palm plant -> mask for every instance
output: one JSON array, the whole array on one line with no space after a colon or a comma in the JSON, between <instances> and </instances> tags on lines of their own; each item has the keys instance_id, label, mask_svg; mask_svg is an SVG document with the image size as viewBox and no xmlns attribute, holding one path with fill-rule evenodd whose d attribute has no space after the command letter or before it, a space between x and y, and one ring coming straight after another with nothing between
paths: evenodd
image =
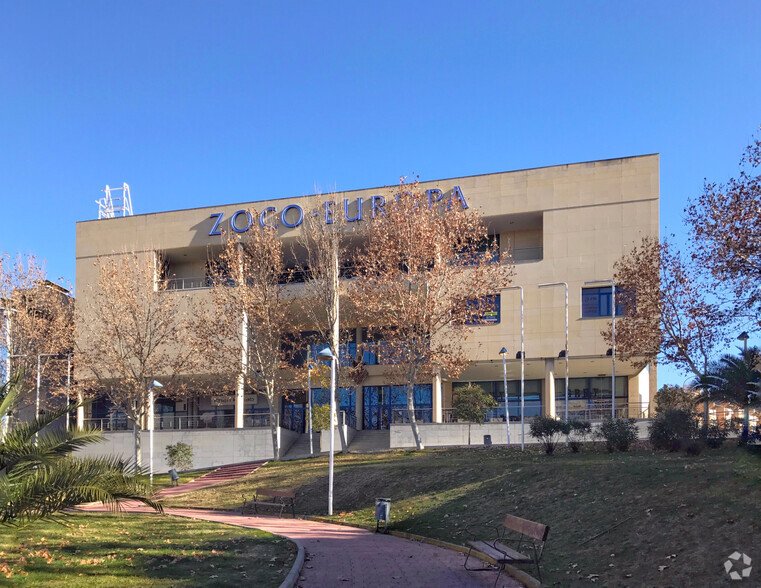
<instances>
[{"instance_id":1,"label":"palm plant","mask_svg":"<svg viewBox=\"0 0 761 588\"><path fill-rule=\"evenodd\" d=\"M41 416L30 422L18 424L0 439L0 525L21 527L42 518L56 518L62 515L64 510L88 502L100 502L118 511L123 500L136 500L161 511L161 505L149 497L150 489L136 478L139 472L135 466L115 458L79 458L71 456L72 451L101 440L99 432L94 430L61 430L47 427L72 408L65 406ZM0 418L6 418L18 400L21 390L19 374L0 387Z\"/></svg>"},{"instance_id":2,"label":"palm plant","mask_svg":"<svg viewBox=\"0 0 761 588\"><path fill-rule=\"evenodd\" d=\"M752 405L758 405L761 398L761 352L756 346L741 352L740 357L729 354L724 355L716 362L710 366L708 370L696 383L704 392L698 400L706 402L710 399L728 402L743 407L745 412L744 419L744 434L747 434L749 410Z\"/></svg>"}]
</instances>

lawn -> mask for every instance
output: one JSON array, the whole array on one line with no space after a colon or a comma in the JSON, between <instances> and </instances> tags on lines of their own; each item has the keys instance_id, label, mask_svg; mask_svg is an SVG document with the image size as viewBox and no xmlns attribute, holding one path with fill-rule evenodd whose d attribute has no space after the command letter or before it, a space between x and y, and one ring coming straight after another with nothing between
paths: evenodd
<instances>
[{"instance_id":1,"label":"lawn","mask_svg":"<svg viewBox=\"0 0 761 588\"><path fill-rule=\"evenodd\" d=\"M517 448L483 448L413 451L341 456L336 457L334 501L334 519L373 527L374 497L392 498L392 528L464 545L469 537L465 527L477 526L476 534L485 539L505 512L548 524L551 528L542 568L546 585L685 586L731 584L722 567L728 555L738 550L761 562L761 457L730 445L718 450L707 450L697 457L639 449L626 453L609 454L588 445L578 454L563 452L546 457L537 446L522 452ZM289 462L273 462L242 479L173 499L171 505L239 508L241 492L250 493L254 487L296 487L297 512L324 516L327 502L327 459L319 458Z\"/></svg>"},{"instance_id":2,"label":"lawn","mask_svg":"<svg viewBox=\"0 0 761 588\"><path fill-rule=\"evenodd\" d=\"M45 587L64 586L68 588L204 586L252 585L277 588L290 570L296 555L296 546L289 541L265 532L162 515L94 514L74 514L65 518L63 525L53 522L39 522L19 531L0 527L0 585Z\"/></svg>"}]
</instances>

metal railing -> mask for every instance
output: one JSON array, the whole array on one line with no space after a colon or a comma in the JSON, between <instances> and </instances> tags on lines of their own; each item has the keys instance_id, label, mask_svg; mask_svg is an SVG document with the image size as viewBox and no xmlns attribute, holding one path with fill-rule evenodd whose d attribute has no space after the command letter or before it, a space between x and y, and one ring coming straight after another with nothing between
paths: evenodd
<instances>
[{"instance_id":1,"label":"metal railing","mask_svg":"<svg viewBox=\"0 0 761 588\"><path fill-rule=\"evenodd\" d=\"M220 415L207 413L202 415L186 416L156 416L154 420L154 430L187 430L210 429L222 429L235 428L235 415ZM133 429L133 423L128 419L111 419L107 418L97 419L85 419L85 426L105 431L121 431ZM243 428L254 428L269 427L270 419L268 413L245 413L243 417Z\"/></svg>"},{"instance_id":2,"label":"metal railing","mask_svg":"<svg viewBox=\"0 0 761 588\"><path fill-rule=\"evenodd\" d=\"M202 277L172 278L164 280L164 285L166 290L183 290L206 289L211 288L211 282L208 277Z\"/></svg>"},{"instance_id":3,"label":"metal railing","mask_svg":"<svg viewBox=\"0 0 761 588\"><path fill-rule=\"evenodd\" d=\"M392 418L391 422L394 424L402 424L411 422L409 417L410 411L405 408L402 409L396 408L392 410ZM413 410L413 413L417 422L426 423L431 423L433 420L433 408L421 408Z\"/></svg>"}]
</instances>

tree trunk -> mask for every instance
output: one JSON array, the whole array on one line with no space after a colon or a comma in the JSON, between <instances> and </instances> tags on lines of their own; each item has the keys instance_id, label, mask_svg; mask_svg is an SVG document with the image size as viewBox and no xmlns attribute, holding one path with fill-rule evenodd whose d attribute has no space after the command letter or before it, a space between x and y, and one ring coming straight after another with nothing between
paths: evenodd
<instances>
[{"instance_id":1,"label":"tree trunk","mask_svg":"<svg viewBox=\"0 0 761 588\"><path fill-rule=\"evenodd\" d=\"M140 434L142 429L137 419L135 419L134 424L133 434L134 438L134 457L135 463L137 467L142 467L141 439L141 435Z\"/></svg>"},{"instance_id":2,"label":"tree trunk","mask_svg":"<svg viewBox=\"0 0 761 588\"><path fill-rule=\"evenodd\" d=\"M407 405L410 424L417 449L420 450L424 449L424 445L420 436L418 425L415 418L414 397L414 379L413 379L407 383Z\"/></svg>"},{"instance_id":3,"label":"tree trunk","mask_svg":"<svg viewBox=\"0 0 761 588\"><path fill-rule=\"evenodd\" d=\"M274 400L270 396L269 403L270 426L272 441L274 461L279 461L281 457L278 430L278 422L277 415L274 404Z\"/></svg>"}]
</instances>

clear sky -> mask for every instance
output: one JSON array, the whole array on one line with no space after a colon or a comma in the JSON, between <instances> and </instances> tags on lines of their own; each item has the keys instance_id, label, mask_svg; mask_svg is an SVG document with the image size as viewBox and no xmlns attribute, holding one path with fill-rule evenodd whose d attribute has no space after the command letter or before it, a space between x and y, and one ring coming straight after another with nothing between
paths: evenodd
<instances>
[{"instance_id":1,"label":"clear sky","mask_svg":"<svg viewBox=\"0 0 761 588\"><path fill-rule=\"evenodd\" d=\"M5 221L0 236L0 252L34 252L47 261L49 277L74 281L74 222L98 217L95 201L104 185L130 184L135 214L234 202L394 184L402 174L427 180L657 152L661 154L661 232L684 233L681 222L687 198L700 193L704 178L721 181L736 173L740 154L761 123L761 1L659 2L302 2L97 2L0 0L0 200ZM684 377L661 367L660 382L682 382Z\"/></svg>"}]
</instances>

